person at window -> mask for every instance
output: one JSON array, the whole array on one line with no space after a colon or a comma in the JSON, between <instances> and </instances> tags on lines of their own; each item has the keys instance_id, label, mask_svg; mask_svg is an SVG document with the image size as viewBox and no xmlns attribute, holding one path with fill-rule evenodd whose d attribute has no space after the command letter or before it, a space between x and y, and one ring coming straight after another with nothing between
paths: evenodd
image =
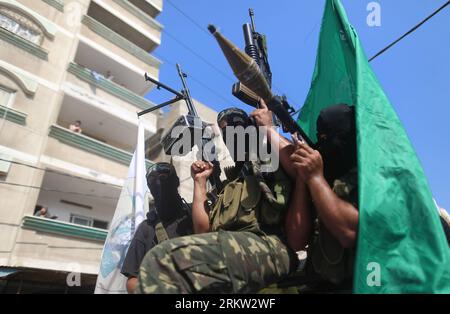
<instances>
[{"instance_id":1,"label":"person at window","mask_svg":"<svg viewBox=\"0 0 450 314\"><path fill-rule=\"evenodd\" d=\"M56 219L59 217L55 216L52 216L46 207L38 205L35 210L34 216L43 218L52 219Z\"/></svg>"},{"instance_id":2,"label":"person at window","mask_svg":"<svg viewBox=\"0 0 450 314\"><path fill-rule=\"evenodd\" d=\"M73 132L81 134L82 132L81 123L82 122L78 120L76 121L70 125L70 130Z\"/></svg>"},{"instance_id":3,"label":"person at window","mask_svg":"<svg viewBox=\"0 0 450 314\"><path fill-rule=\"evenodd\" d=\"M113 81L114 77L111 73L112 72L108 70L106 73L105 78L106 79L110 81Z\"/></svg>"}]
</instances>

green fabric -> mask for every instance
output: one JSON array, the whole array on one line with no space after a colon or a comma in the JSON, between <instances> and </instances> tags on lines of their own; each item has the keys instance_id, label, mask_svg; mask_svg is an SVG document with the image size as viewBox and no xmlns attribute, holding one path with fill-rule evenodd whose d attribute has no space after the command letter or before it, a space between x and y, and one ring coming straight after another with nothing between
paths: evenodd
<instances>
[{"instance_id":1,"label":"green fabric","mask_svg":"<svg viewBox=\"0 0 450 314\"><path fill-rule=\"evenodd\" d=\"M425 176L414 150L400 121L373 72L368 62L355 30L349 23L344 9L339 0L327 0L322 25L316 66L310 91L298 122L312 138L316 138L316 121L321 109L334 104L345 103L356 106L358 158L359 204L359 226L356 261L354 273L354 293L450 293L450 251L439 222L438 214ZM369 286L367 279L373 270L368 266L373 262L378 263L381 270L381 285Z\"/></svg>"}]
</instances>

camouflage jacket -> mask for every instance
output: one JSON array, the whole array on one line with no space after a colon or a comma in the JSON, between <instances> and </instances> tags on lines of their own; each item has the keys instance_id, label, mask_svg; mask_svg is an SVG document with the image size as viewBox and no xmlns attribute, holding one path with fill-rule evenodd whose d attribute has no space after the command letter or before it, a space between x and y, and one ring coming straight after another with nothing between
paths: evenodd
<instances>
[{"instance_id":1,"label":"camouflage jacket","mask_svg":"<svg viewBox=\"0 0 450 314\"><path fill-rule=\"evenodd\" d=\"M268 175L263 176L259 173L256 165L252 165L252 169L248 175L240 175L227 183L209 214L212 231L224 230L227 231L249 231L257 233L271 233L280 234L282 229L285 213L289 203L292 188L290 180L284 171L281 167L276 171Z\"/></svg>"}]
</instances>

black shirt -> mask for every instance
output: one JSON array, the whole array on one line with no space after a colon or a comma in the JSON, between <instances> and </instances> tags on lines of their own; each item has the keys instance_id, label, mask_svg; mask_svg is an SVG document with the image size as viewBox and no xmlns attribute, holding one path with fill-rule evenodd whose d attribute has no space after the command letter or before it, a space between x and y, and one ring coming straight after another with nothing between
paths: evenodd
<instances>
[{"instance_id":1,"label":"black shirt","mask_svg":"<svg viewBox=\"0 0 450 314\"><path fill-rule=\"evenodd\" d=\"M447 241L449 244L450 246L450 227L448 223L447 223L443 217L440 217L441 223L443 227L444 231Z\"/></svg>"},{"instance_id":2,"label":"black shirt","mask_svg":"<svg viewBox=\"0 0 450 314\"><path fill-rule=\"evenodd\" d=\"M155 228L156 222L155 217L151 215L147 215L147 219L142 222L138 227L133 238L125 258L121 271L122 274L127 277L138 277L140 265L147 252L158 244L155 232ZM170 239L182 236L189 235L193 233L192 219L186 210L184 211L185 215L174 221L168 223L161 221Z\"/></svg>"}]
</instances>

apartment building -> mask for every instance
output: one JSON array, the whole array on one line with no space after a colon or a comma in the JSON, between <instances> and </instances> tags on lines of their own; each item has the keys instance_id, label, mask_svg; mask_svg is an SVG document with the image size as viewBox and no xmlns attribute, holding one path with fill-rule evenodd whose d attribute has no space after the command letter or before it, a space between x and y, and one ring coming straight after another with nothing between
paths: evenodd
<instances>
[{"instance_id":1,"label":"apartment building","mask_svg":"<svg viewBox=\"0 0 450 314\"><path fill-rule=\"evenodd\" d=\"M160 63L151 53L160 45L162 26L156 19L162 10L162 0L0 0L0 291L12 293L45 292L92 292L98 271L101 252L133 151L137 135L137 112L154 105L143 97L154 87L143 79L145 73L158 80ZM156 136L158 129L159 114L148 114L143 118L147 137ZM81 286L67 284L71 274L80 274ZM36 217L34 212L42 207L48 208L48 217Z\"/></svg>"}]
</instances>

